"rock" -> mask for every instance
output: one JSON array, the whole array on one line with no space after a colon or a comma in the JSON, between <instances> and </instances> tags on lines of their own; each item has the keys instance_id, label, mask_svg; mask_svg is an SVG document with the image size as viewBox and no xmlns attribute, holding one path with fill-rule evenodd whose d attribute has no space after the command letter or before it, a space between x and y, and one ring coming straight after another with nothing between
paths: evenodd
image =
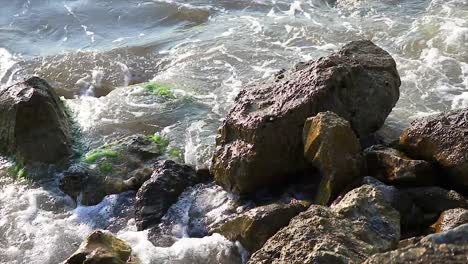
<instances>
[{"instance_id":1,"label":"rock","mask_svg":"<svg viewBox=\"0 0 468 264\"><path fill-rule=\"evenodd\" d=\"M413 122L410 128L404 131L400 137L400 144L404 151L413 158L426 160L437 164L445 170L447 179L444 179L444 183L450 184L451 187L464 191L468 191L468 154L468 136L468 108L439 115L433 117L420 119Z\"/></svg>"},{"instance_id":2,"label":"rock","mask_svg":"<svg viewBox=\"0 0 468 264\"><path fill-rule=\"evenodd\" d=\"M403 153L394 149L380 145L376 145L366 149L364 154L367 166L368 173L389 184L406 185L410 184L419 186L424 185L434 185L436 176L435 168L429 163L423 160L414 160L408 157Z\"/></svg>"},{"instance_id":3,"label":"rock","mask_svg":"<svg viewBox=\"0 0 468 264\"><path fill-rule=\"evenodd\" d=\"M429 235L416 244L412 245L392 251L380 254L375 254L364 262L366 264L375 264L390 263L388 264L405 263L468 263L468 223L447 232L439 234Z\"/></svg>"},{"instance_id":4,"label":"rock","mask_svg":"<svg viewBox=\"0 0 468 264\"><path fill-rule=\"evenodd\" d=\"M455 209L451 209L443 212L440 216L436 223L432 226L434 227L436 233L445 232L459 226L464 224L468 224L468 209L464 208L457 208Z\"/></svg>"},{"instance_id":5,"label":"rock","mask_svg":"<svg viewBox=\"0 0 468 264\"><path fill-rule=\"evenodd\" d=\"M419 232L423 229L427 227L430 222L424 222L424 214L422 210L417 206L409 195L393 186L387 185L374 178L370 177L364 177L361 184L369 184L375 187L382 192L385 200L395 209L400 213L400 217L401 229L402 237L407 237Z\"/></svg>"},{"instance_id":6,"label":"rock","mask_svg":"<svg viewBox=\"0 0 468 264\"><path fill-rule=\"evenodd\" d=\"M369 41L355 41L346 45L339 51L327 57L306 63L300 67L277 75L273 79L241 91L235 100L234 106L221 126L216 142L216 148L212 163L212 170L216 182L228 190L243 194L253 192L259 189L288 181L299 171L304 170L307 166L303 153L302 132L306 119L320 112L331 111L349 121L353 129L359 137L372 133L382 126L386 118L399 98L400 79L393 58L386 52Z\"/></svg>"},{"instance_id":7,"label":"rock","mask_svg":"<svg viewBox=\"0 0 468 264\"><path fill-rule=\"evenodd\" d=\"M119 193L131 190L138 190L141 185L150 177L153 171L152 166L155 160L163 154L161 145L142 135L133 135L89 151L84 157L80 164L72 167L64 173L64 177L60 180L59 187L66 193L76 200L81 193L81 204L86 205L94 205L100 202L106 195Z\"/></svg>"},{"instance_id":8,"label":"rock","mask_svg":"<svg viewBox=\"0 0 468 264\"><path fill-rule=\"evenodd\" d=\"M468 201L460 194L452 190L446 190L442 188L438 187L418 187L414 188L401 189L403 192L410 196L417 206L421 208L425 213L434 214L438 215L444 211L455 208L468 208Z\"/></svg>"},{"instance_id":9,"label":"rock","mask_svg":"<svg viewBox=\"0 0 468 264\"><path fill-rule=\"evenodd\" d=\"M382 193L376 187L369 185L364 185L351 191L337 204L330 208L318 205L311 205L308 210L293 218L288 226L284 227L268 240L260 250L254 253L248 263L360 263L373 254L390 250L396 248L400 237L400 231L399 214L385 200Z\"/></svg>"},{"instance_id":10,"label":"rock","mask_svg":"<svg viewBox=\"0 0 468 264\"><path fill-rule=\"evenodd\" d=\"M318 168L322 175L322 180L320 184L316 201L317 204L326 205L332 196L334 197L356 178L361 172L362 165L361 146L348 121L341 118L333 112L321 112L314 117L308 118L305 123L303 132L304 154L306 160Z\"/></svg>"},{"instance_id":11,"label":"rock","mask_svg":"<svg viewBox=\"0 0 468 264\"><path fill-rule=\"evenodd\" d=\"M155 166L156 168L150 178L141 187L137 193L135 205L135 219L138 230L143 230L151 226L159 224L161 219L173 203L176 202L180 194L188 187L207 180L202 174L197 174L194 168L186 165L181 165L169 160L159 161Z\"/></svg>"},{"instance_id":12,"label":"rock","mask_svg":"<svg viewBox=\"0 0 468 264\"><path fill-rule=\"evenodd\" d=\"M72 153L72 139L71 124L63 104L57 96L51 86L45 81L37 77L33 77L25 81L20 82L12 86L0 90L0 154L15 156L15 160L27 163L38 162L52 164L67 160Z\"/></svg>"},{"instance_id":13,"label":"rock","mask_svg":"<svg viewBox=\"0 0 468 264\"><path fill-rule=\"evenodd\" d=\"M66 264L113 264L137 264L141 262L132 254L132 248L124 241L115 237L111 234L103 231L95 231L87 237L85 241L81 244L79 249L69 258L63 263Z\"/></svg>"},{"instance_id":14,"label":"rock","mask_svg":"<svg viewBox=\"0 0 468 264\"><path fill-rule=\"evenodd\" d=\"M272 236L281 228L287 225L292 218L301 212L306 210L310 204L307 202L302 202L297 200L293 200L288 204L271 204L254 208L224 223L219 226L212 229L209 233L218 233L232 241L238 241L250 252L254 252L260 249L267 240Z\"/></svg>"}]
</instances>

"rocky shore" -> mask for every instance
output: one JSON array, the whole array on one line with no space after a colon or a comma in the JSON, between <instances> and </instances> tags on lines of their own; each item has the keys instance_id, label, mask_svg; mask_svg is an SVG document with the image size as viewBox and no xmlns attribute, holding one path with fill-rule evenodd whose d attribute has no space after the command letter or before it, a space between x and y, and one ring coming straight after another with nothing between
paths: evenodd
<instances>
[{"instance_id":1,"label":"rocky shore","mask_svg":"<svg viewBox=\"0 0 468 264\"><path fill-rule=\"evenodd\" d=\"M248 263L468 263L468 112L464 109L416 120L396 139L379 139L378 132L400 97L400 79L394 59L385 51L368 40L349 42L338 51L320 59L297 64L293 69L279 71L270 80L242 89L219 129L211 169L194 168L181 162L176 152L168 149L166 140L158 135L135 135L83 152L82 141L65 106L48 83L36 76L0 91L0 154L8 156L17 163L11 171L13 177L31 177L34 181L53 171L62 173L58 180L59 188L80 205L97 205L105 196L131 190L136 192L134 210L137 230L148 230L155 246L171 246L174 242L165 227L164 216L186 189L197 184L214 182L235 196L234 210L220 219L212 220L202 210L194 212L201 220L186 233L199 237L218 233L232 241L238 241L248 253ZM106 231L94 231L65 263L141 263L129 245Z\"/></svg>"}]
</instances>

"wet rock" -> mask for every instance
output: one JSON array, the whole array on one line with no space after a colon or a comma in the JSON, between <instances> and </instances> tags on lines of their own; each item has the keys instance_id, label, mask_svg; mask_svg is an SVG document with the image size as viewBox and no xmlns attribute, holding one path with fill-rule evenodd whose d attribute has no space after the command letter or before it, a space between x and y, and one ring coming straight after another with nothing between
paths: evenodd
<instances>
[{"instance_id":1,"label":"wet rock","mask_svg":"<svg viewBox=\"0 0 468 264\"><path fill-rule=\"evenodd\" d=\"M115 237L111 234L103 231L95 231L87 237L85 241L81 244L79 249L69 258L63 264L85 264L89 263L98 264L108 264L112 263L131 264L136 264L141 262L132 254L132 248L124 241Z\"/></svg>"},{"instance_id":2,"label":"wet rock","mask_svg":"<svg viewBox=\"0 0 468 264\"><path fill-rule=\"evenodd\" d=\"M16 160L23 161L27 163L34 162L39 162L52 164L67 160L72 153L72 139L71 124L66 112L63 104L57 96L50 85L45 81L37 77L33 77L23 82L20 82L12 86L0 90L0 153L4 155L10 155L15 156Z\"/></svg>"},{"instance_id":3,"label":"wet rock","mask_svg":"<svg viewBox=\"0 0 468 264\"><path fill-rule=\"evenodd\" d=\"M443 212L440 216L436 223L433 226L434 229L436 233L445 232L463 224L468 224L468 209L464 208L458 208L454 209L451 209Z\"/></svg>"},{"instance_id":4,"label":"wet rock","mask_svg":"<svg viewBox=\"0 0 468 264\"><path fill-rule=\"evenodd\" d=\"M364 264L401 263L466 263L468 260L468 224L465 224L447 232L438 234L430 235L421 239L421 241L416 244L385 253L374 255L365 261Z\"/></svg>"},{"instance_id":5,"label":"wet rock","mask_svg":"<svg viewBox=\"0 0 468 264\"><path fill-rule=\"evenodd\" d=\"M468 139L467 135L468 127L468 110L465 109L438 115L434 117L420 119L413 122L410 128L404 131L400 137L400 145L408 155L414 158L426 160L437 164L446 171L446 179L441 179L444 183L449 184L452 188L468 191L468 154Z\"/></svg>"},{"instance_id":6,"label":"wet rock","mask_svg":"<svg viewBox=\"0 0 468 264\"><path fill-rule=\"evenodd\" d=\"M382 193L376 187L369 185L364 185L351 191L337 204L330 208L317 205L311 205L308 210L293 218L288 226L284 227L268 240L260 250L254 253L248 263L360 263L373 254L390 250L396 248L400 237L399 213L386 202Z\"/></svg>"},{"instance_id":7,"label":"wet rock","mask_svg":"<svg viewBox=\"0 0 468 264\"><path fill-rule=\"evenodd\" d=\"M375 145L365 150L365 156L368 172L368 173L389 184L406 185L434 185L436 177L436 172L434 166L423 160L413 160L400 151L380 145Z\"/></svg>"},{"instance_id":8,"label":"wet rock","mask_svg":"<svg viewBox=\"0 0 468 264\"><path fill-rule=\"evenodd\" d=\"M131 190L138 190L141 185L150 177L153 171L152 166L155 160L163 154L162 146L159 144L142 135L133 135L92 150L87 153L79 165L72 167L64 173L64 177L60 181L59 185L62 190L76 200L81 193L81 204L86 205L94 205L100 202L106 195L119 193Z\"/></svg>"},{"instance_id":9,"label":"wet rock","mask_svg":"<svg viewBox=\"0 0 468 264\"><path fill-rule=\"evenodd\" d=\"M197 174L194 168L186 165L181 165L173 161L166 160L164 161L160 161L155 165L155 169L149 180L145 182L138 191L135 204L135 219L138 230L143 230L151 226L159 224L161 219L172 204L176 202L180 194L188 187L207 180L202 174Z\"/></svg>"},{"instance_id":10,"label":"wet rock","mask_svg":"<svg viewBox=\"0 0 468 264\"><path fill-rule=\"evenodd\" d=\"M273 79L241 91L235 100L234 106L223 123L216 141L216 148L212 164L212 169L216 182L228 190L244 194L290 180L296 172L308 167L303 155L302 132L306 119L320 112L331 111L349 121L353 129L359 137L369 134L380 128L398 99L400 82L395 63L389 54L369 41L355 41L346 45L339 51L327 57L312 61L297 69L288 71Z\"/></svg>"},{"instance_id":11,"label":"wet rock","mask_svg":"<svg viewBox=\"0 0 468 264\"><path fill-rule=\"evenodd\" d=\"M323 177L319 186L316 203L324 205L327 204L330 198L335 196L356 178L361 172L362 164L361 147L359 141L348 122L332 112L321 112L314 117L308 118L305 123L303 132L304 154L306 160L318 168Z\"/></svg>"},{"instance_id":12,"label":"wet rock","mask_svg":"<svg viewBox=\"0 0 468 264\"><path fill-rule=\"evenodd\" d=\"M310 204L309 203L296 200L292 200L289 204L273 204L257 207L246 212L212 229L209 233L218 233L232 241L238 241L250 252L254 252L260 249L267 240L272 236L281 228L287 225L292 218L301 212L306 210Z\"/></svg>"}]
</instances>

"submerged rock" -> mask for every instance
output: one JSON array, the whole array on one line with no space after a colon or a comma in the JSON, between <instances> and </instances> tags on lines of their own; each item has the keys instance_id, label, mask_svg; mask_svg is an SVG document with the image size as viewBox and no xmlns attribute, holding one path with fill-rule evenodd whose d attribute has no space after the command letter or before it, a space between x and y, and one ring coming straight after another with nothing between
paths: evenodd
<instances>
[{"instance_id":1,"label":"submerged rock","mask_svg":"<svg viewBox=\"0 0 468 264\"><path fill-rule=\"evenodd\" d=\"M468 127L468 110L466 109L447 113L428 118L424 118L413 122L410 128L403 132L400 138L400 145L408 155L414 158L423 159L437 164L445 170L447 179L443 179L445 184L450 184L452 188L459 189L464 191L468 191L468 154L468 139L467 135Z\"/></svg>"},{"instance_id":2,"label":"submerged rock","mask_svg":"<svg viewBox=\"0 0 468 264\"><path fill-rule=\"evenodd\" d=\"M28 163L33 162L39 162L52 164L62 161L67 160L72 153L72 139L71 124L66 112L63 104L57 96L51 86L45 81L37 77L33 77L23 82L20 82L12 86L0 90L0 153L4 155L10 155L15 156L16 160Z\"/></svg>"},{"instance_id":3,"label":"submerged rock","mask_svg":"<svg viewBox=\"0 0 468 264\"><path fill-rule=\"evenodd\" d=\"M303 133L304 151L304 155L308 162L309 162L319 169L323 177L319 186L318 194L315 203L324 205L327 204L330 198L337 195L341 191L357 177L361 174L362 164L361 147L359 141L348 122L332 112L321 112L314 117L308 118L305 123Z\"/></svg>"},{"instance_id":4,"label":"submerged rock","mask_svg":"<svg viewBox=\"0 0 468 264\"><path fill-rule=\"evenodd\" d=\"M400 237L400 229L399 214L386 202L382 193L376 187L369 185L364 185L351 191L337 204L330 208L312 204L309 209L293 218L288 226L284 227L268 240L260 250L254 253L248 263L360 263L373 254L390 250L396 248Z\"/></svg>"},{"instance_id":5,"label":"submerged rock","mask_svg":"<svg viewBox=\"0 0 468 264\"><path fill-rule=\"evenodd\" d=\"M172 204L176 202L180 194L188 187L207 180L204 174L196 173L195 169L186 165L181 165L173 161L167 160L163 161L159 161L155 166L155 170L151 176L141 187L137 193L135 205L135 219L138 230L143 230L151 226L159 224L161 219L166 213Z\"/></svg>"},{"instance_id":6,"label":"submerged rock","mask_svg":"<svg viewBox=\"0 0 468 264\"><path fill-rule=\"evenodd\" d=\"M284 182L294 177L295 173L306 168L307 164L303 155L302 131L307 118L325 111L332 111L350 122L351 126L359 137L367 135L380 128L399 98L400 79L393 58L386 52L369 41L355 41L346 45L339 51L327 57L306 63L300 67L277 75L271 80L240 92L235 101L234 106L223 123L216 141L216 148L212 164L212 169L216 182L228 190L243 194Z\"/></svg>"},{"instance_id":7,"label":"submerged rock","mask_svg":"<svg viewBox=\"0 0 468 264\"><path fill-rule=\"evenodd\" d=\"M447 232L438 234L430 235L421 239L421 241L413 245L410 245L390 252L374 255L364 262L366 264L376 264L389 263L390 264L405 263L468 263L468 224L465 224Z\"/></svg>"},{"instance_id":8,"label":"submerged rock","mask_svg":"<svg viewBox=\"0 0 468 264\"><path fill-rule=\"evenodd\" d=\"M401 185L409 184L416 185L434 185L436 176L435 168L429 162L422 160L413 160L400 151L380 145L376 145L365 150L365 157L369 174L374 176L386 182L387 183Z\"/></svg>"},{"instance_id":9,"label":"submerged rock","mask_svg":"<svg viewBox=\"0 0 468 264\"><path fill-rule=\"evenodd\" d=\"M272 236L281 228L289 224L290 219L306 209L310 204L307 202L303 202L294 200L287 204L273 204L257 207L246 212L214 228L209 232L214 233L218 233L232 241L238 241L250 252L254 252L260 249L267 240Z\"/></svg>"},{"instance_id":10,"label":"submerged rock","mask_svg":"<svg viewBox=\"0 0 468 264\"><path fill-rule=\"evenodd\" d=\"M111 234L103 231L95 231L87 237L85 241L81 244L79 249L62 264L112 264L137 264L141 262L132 254L132 248L124 241L115 237Z\"/></svg>"},{"instance_id":11,"label":"submerged rock","mask_svg":"<svg viewBox=\"0 0 468 264\"><path fill-rule=\"evenodd\" d=\"M455 209L451 209L443 212L440 216L436 223L433 226L433 227L437 233L444 232L464 224L468 224L468 209L464 208L457 208Z\"/></svg>"},{"instance_id":12,"label":"submerged rock","mask_svg":"<svg viewBox=\"0 0 468 264\"><path fill-rule=\"evenodd\" d=\"M82 161L78 166L72 167L64 173L64 177L60 180L60 189L75 199L80 195L82 205L94 205L100 202L106 195L119 193L130 190L137 190L151 175L153 171L152 166L156 159L163 154L161 145L142 135L133 135L95 149L87 153Z\"/></svg>"}]
</instances>

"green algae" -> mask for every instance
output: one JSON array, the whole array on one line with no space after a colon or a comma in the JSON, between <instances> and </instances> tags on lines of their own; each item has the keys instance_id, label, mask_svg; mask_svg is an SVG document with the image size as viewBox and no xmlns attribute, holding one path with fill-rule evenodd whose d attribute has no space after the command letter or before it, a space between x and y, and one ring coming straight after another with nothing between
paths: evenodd
<instances>
[{"instance_id":1,"label":"green algae","mask_svg":"<svg viewBox=\"0 0 468 264\"><path fill-rule=\"evenodd\" d=\"M166 85L153 82L150 82L143 84L143 87L148 90L152 92L154 94L160 97L169 98L175 98L175 95L173 91L170 87Z\"/></svg>"},{"instance_id":2,"label":"green algae","mask_svg":"<svg viewBox=\"0 0 468 264\"><path fill-rule=\"evenodd\" d=\"M115 151L116 150L111 150L104 148L98 148L88 153L85 157L85 161L88 163L93 163L100 159L105 157L108 158L115 158L119 157L119 152Z\"/></svg>"}]
</instances>

